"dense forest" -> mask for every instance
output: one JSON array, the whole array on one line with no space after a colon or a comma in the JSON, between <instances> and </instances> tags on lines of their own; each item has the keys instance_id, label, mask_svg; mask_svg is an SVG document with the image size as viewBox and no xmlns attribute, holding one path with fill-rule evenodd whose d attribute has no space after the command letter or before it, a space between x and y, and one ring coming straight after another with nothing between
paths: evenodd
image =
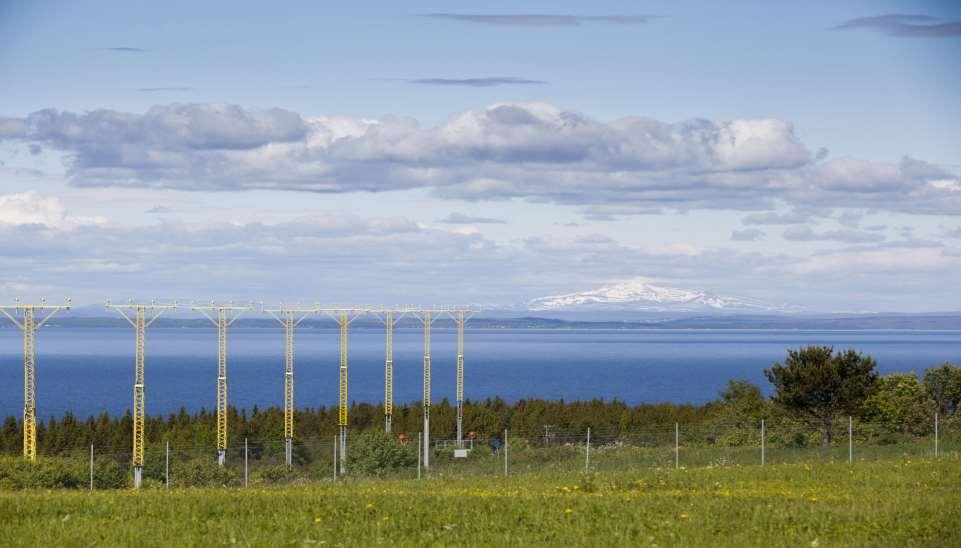
<instances>
[{"instance_id":1,"label":"dense forest","mask_svg":"<svg viewBox=\"0 0 961 548\"><path fill-rule=\"evenodd\" d=\"M945 364L924 371L920 376L912 372L878 376L872 359L853 352L834 352L830 347L811 347L789 352L787 359L764 372L775 388L771 397L765 399L760 388L744 380L731 380L715 401L700 405L665 403L631 405L618 401L589 400L572 402L529 399L509 403L497 398L464 403L464 428L483 441L507 429L523 435L536 435L547 428L561 432L585 431L588 426L612 436L680 423L688 427L755 427L760 419L809 427L830 443L834 421L847 415L886 431L912 435L931 433L935 412L945 421L955 420L961 397L961 367ZM132 443L132 415L128 412L121 416L102 415L81 419L70 413L38 423L38 453L45 456L83 450L93 445L106 452L129 453ZM192 414L183 409L168 416L147 416L145 424L147 447L167 442L180 447L216 447L216 419L214 413L204 409ZM283 435L283 410L275 407L260 409L256 407L249 410L229 409L228 424L230 445L243 444L244 437L257 442L280 441ZM300 409L295 414L296 441L331 440L338 431L336 406ZM384 429L383 407L375 404L355 403L349 408L350 428L353 432ZM446 399L431 406L431 430L433 439L453 439L456 426L456 407ZM393 407L393 433L411 436L422 430L422 409L419 401ZM0 430L0 453L15 454L22 449L22 422L13 416L6 418Z\"/></svg>"}]
</instances>

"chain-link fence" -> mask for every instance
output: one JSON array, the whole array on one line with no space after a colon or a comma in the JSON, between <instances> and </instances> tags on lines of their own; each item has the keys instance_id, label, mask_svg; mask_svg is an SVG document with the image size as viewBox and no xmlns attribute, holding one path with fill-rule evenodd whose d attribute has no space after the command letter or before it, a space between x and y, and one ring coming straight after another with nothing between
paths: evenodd
<instances>
[{"instance_id":1,"label":"chain-link fence","mask_svg":"<svg viewBox=\"0 0 961 548\"><path fill-rule=\"evenodd\" d=\"M828 423L815 424L786 420L692 424L664 424L641 427L567 428L552 426L504 431L485 439L432 439L426 456L419 436L404 437L353 433L347 438L346 461L341 461L338 439L294 439L288 465L284 439L238 439L226 449L223 466L218 461L218 450L215 446L167 442L147 444L142 471L142 488L223 487L233 488L307 484L363 477L400 478L492 476L550 472L608 471L647 468L739 466L827 462L857 462L884 459L927 459L961 455L961 417L932 417L929 425L912 423L911 427L861 421L843 416ZM51 487L104 489L133 486L132 453L102 451L95 447L40 456L34 464L14 455L0 457L0 489Z\"/></svg>"}]
</instances>

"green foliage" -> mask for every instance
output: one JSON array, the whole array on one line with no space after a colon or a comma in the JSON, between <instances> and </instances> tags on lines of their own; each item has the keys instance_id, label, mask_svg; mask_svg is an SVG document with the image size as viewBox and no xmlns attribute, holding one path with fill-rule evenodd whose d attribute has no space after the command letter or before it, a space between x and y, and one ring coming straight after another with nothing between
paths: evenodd
<instances>
[{"instance_id":1,"label":"green foliage","mask_svg":"<svg viewBox=\"0 0 961 548\"><path fill-rule=\"evenodd\" d=\"M193 459L185 462L171 463L171 484L177 487L222 487L237 486L242 482L238 473L228 467L220 466L213 457Z\"/></svg>"},{"instance_id":2,"label":"green foliage","mask_svg":"<svg viewBox=\"0 0 961 548\"><path fill-rule=\"evenodd\" d=\"M729 380L726 388L719 393L721 398L716 420L717 423L742 425L752 424L756 425L760 419L770 417L772 412L770 403L764 398L760 388L746 380Z\"/></svg>"},{"instance_id":3,"label":"green foliage","mask_svg":"<svg viewBox=\"0 0 961 548\"><path fill-rule=\"evenodd\" d=\"M416 465L416 442L401 442L395 436L379 430L370 430L353 437L350 442L347 460L347 469L367 474L375 474L388 472L400 468L409 468Z\"/></svg>"},{"instance_id":4,"label":"green foliage","mask_svg":"<svg viewBox=\"0 0 961 548\"><path fill-rule=\"evenodd\" d=\"M952 365L948 363L944 363L937 367L926 370L923 381L926 389L931 397L935 402L941 415L945 416L956 413L961 405L961 367Z\"/></svg>"},{"instance_id":5,"label":"green foliage","mask_svg":"<svg viewBox=\"0 0 961 548\"><path fill-rule=\"evenodd\" d=\"M873 359L859 353L852 349L835 354L831 346L810 346L796 350L789 350L784 365L777 363L763 372L776 389L772 400L785 409L800 416L805 416L818 422L822 428L822 446L831 444L833 419L842 413L853 415L858 413L864 401L873 393L878 376Z\"/></svg>"},{"instance_id":6,"label":"green foliage","mask_svg":"<svg viewBox=\"0 0 961 548\"><path fill-rule=\"evenodd\" d=\"M36 462L29 462L20 457L0 457L0 489L88 489L90 480L89 462L84 458L76 458L72 459L51 457L39 457ZM114 461L95 461L94 472L94 486L99 489L121 488L129 486L127 470Z\"/></svg>"},{"instance_id":7,"label":"green foliage","mask_svg":"<svg viewBox=\"0 0 961 548\"><path fill-rule=\"evenodd\" d=\"M881 377L876 384L876 390L864 403L864 417L870 421L877 422L889 431L916 434L926 434L933 430L933 416L937 406L930 397L924 385L920 382L915 374L911 373L894 373Z\"/></svg>"}]
</instances>

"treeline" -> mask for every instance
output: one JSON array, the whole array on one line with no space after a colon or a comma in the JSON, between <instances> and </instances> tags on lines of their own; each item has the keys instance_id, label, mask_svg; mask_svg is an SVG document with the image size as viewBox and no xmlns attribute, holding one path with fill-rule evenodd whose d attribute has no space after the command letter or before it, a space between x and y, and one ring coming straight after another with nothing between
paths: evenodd
<instances>
[{"instance_id":1,"label":"treeline","mask_svg":"<svg viewBox=\"0 0 961 548\"><path fill-rule=\"evenodd\" d=\"M464 428L481 440L488 440L506 429L531 436L544 431L545 425L556 431L580 432L589 427L612 436L680 423L688 427L755 427L760 419L803 426L820 433L823 443L830 444L837 420L849 416L887 432L922 436L932 432L935 412L947 421L961 419L961 368L946 363L924 371L920 377L913 372L878 376L874 360L853 351L835 352L829 347L810 347L789 351L787 359L764 372L775 390L767 399L758 386L744 380L731 380L716 400L702 405L665 403L630 405L620 401L591 400L570 402L526 399L510 404L499 398L465 402ZM119 454L132 450L132 415L128 412L120 417L104 413L81 420L71 413L38 424L38 452L42 455L56 455L87 450L93 444L100 450ZM177 447L216 447L216 416L205 408L192 414L183 409L170 415L146 417L145 431L148 447L168 442ZM283 410L274 406L262 410L256 406L249 411L228 408L228 437L232 446L242 445L244 437L260 443L283 438ZM331 440L337 433L337 406L297 410L295 418L295 440ZM351 405L349 415L351 432L382 430L385 422L381 405L359 403ZM431 406L431 434L434 439L454 438L456 427L456 407L445 398ZM412 437L422 430L422 409L419 402L393 406L393 433ZM6 417L0 432L0 453L15 454L22 449L22 423L17 417Z\"/></svg>"}]
</instances>

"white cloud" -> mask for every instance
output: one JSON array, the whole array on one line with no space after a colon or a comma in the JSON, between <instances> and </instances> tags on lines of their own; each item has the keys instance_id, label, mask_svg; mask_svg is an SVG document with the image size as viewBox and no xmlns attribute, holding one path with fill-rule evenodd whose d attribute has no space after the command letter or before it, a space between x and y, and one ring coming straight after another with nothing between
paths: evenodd
<instances>
[{"instance_id":1,"label":"white cloud","mask_svg":"<svg viewBox=\"0 0 961 548\"><path fill-rule=\"evenodd\" d=\"M410 118L386 117L378 120L305 116L279 109L256 111L228 105L195 104L158 106L141 115L99 109L81 114L49 110L0 121L0 140L16 140L58 150L65 155L70 183L79 186L125 186L195 190L274 189L319 192L385 191L429 187L437 196L474 200L522 199L581 205L595 217L694 209L770 210L778 203L809 208L856 208L917 213L961 214L961 194L957 177L934 166L908 157L897 163L868 162L844 157L822 162L798 139L790 122L772 119L716 121L697 119L672 124L638 116L603 122L545 103L503 103L457 114L436 127L422 127Z\"/></svg>"},{"instance_id":2,"label":"white cloud","mask_svg":"<svg viewBox=\"0 0 961 548\"><path fill-rule=\"evenodd\" d=\"M606 234L581 234L570 237L532 236L496 243L475 232L426 226L405 218L364 218L346 214L310 216L281 223L201 224L165 220L146 226L76 224L55 226L44 223L0 224L0 252L6 273L0 291L4 299L27 294L72 296L78 304L139 295L184 299L293 300L328 302L434 302L515 303L573 288L590 288L613 280L647 276L683 287L699 287L771 301L796 303L812 310L847 308L899 310L961 308L958 296L943 289L961 264L955 250L901 248L851 248L847 252L799 257L787 254L701 246L680 242L650 247L626 245ZM871 301L871 295L883 295L883 300Z\"/></svg>"},{"instance_id":3,"label":"white cloud","mask_svg":"<svg viewBox=\"0 0 961 548\"><path fill-rule=\"evenodd\" d=\"M60 199L56 197L42 197L32 191L28 192L0 195L0 224L15 225L39 224L54 228L68 228L88 224L99 224L105 221L101 218L77 217L68 215L66 208Z\"/></svg>"}]
</instances>

